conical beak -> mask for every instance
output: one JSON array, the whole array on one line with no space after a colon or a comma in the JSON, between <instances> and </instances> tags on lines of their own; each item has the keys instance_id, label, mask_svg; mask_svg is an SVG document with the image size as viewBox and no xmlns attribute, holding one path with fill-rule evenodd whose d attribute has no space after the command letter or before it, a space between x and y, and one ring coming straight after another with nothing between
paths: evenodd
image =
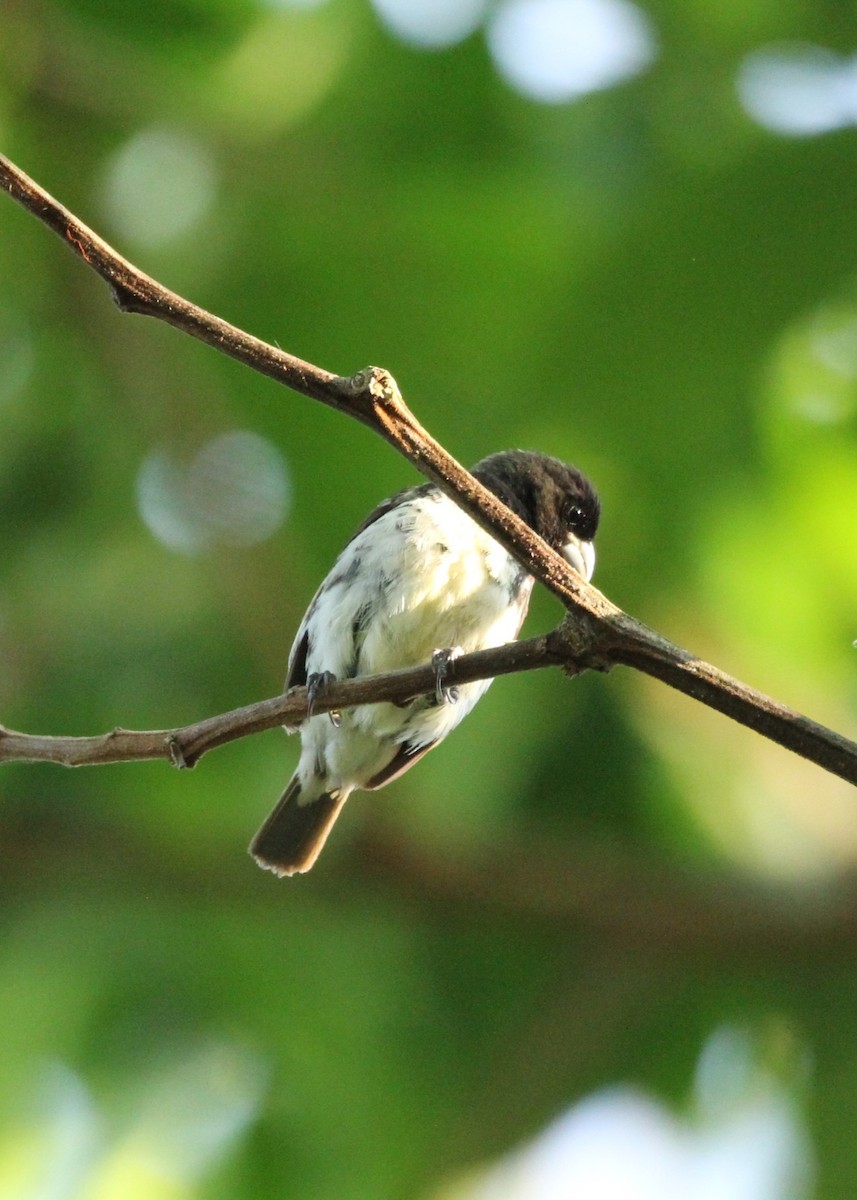
<instances>
[{"instance_id":1,"label":"conical beak","mask_svg":"<svg viewBox=\"0 0 857 1200\"><path fill-rule=\"evenodd\" d=\"M587 582L591 580L595 564L595 549L592 541L583 541L571 534L568 540L561 550L562 555L566 560L582 577Z\"/></svg>"}]
</instances>

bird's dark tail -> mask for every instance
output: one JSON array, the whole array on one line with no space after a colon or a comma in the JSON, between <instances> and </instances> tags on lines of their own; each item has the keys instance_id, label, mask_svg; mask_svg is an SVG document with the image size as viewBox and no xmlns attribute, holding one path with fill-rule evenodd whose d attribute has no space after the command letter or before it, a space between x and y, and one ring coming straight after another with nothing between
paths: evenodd
<instances>
[{"instance_id":1,"label":"bird's dark tail","mask_svg":"<svg viewBox=\"0 0 857 1200\"><path fill-rule=\"evenodd\" d=\"M249 852L260 866L280 876L287 876L308 871L317 858L340 811L351 791L345 787L337 792L324 792L303 801L299 776L295 775L275 807L250 843Z\"/></svg>"}]
</instances>

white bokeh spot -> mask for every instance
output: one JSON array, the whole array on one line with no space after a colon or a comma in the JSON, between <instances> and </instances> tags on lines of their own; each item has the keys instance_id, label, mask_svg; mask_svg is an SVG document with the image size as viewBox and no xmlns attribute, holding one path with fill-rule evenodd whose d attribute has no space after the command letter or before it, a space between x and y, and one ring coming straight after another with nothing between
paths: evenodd
<instances>
[{"instance_id":1,"label":"white bokeh spot","mask_svg":"<svg viewBox=\"0 0 857 1200\"><path fill-rule=\"evenodd\" d=\"M0 374L0 407L11 404L19 399L33 374L36 362L36 351L34 339L31 331L16 313L0 308L0 361L3 365Z\"/></svg>"},{"instance_id":2,"label":"white bokeh spot","mask_svg":"<svg viewBox=\"0 0 857 1200\"><path fill-rule=\"evenodd\" d=\"M373 6L384 23L393 35L408 43L428 49L439 49L453 45L465 39L481 24L486 12L487 0L372 0Z\"/></svg>"},{"instance_id":3,"label":"white bokeh spot","mask_svg":"<svg viewBox=\"0 0 857 1200\"><path fill-rule=\"evenodd\" d=\"M142 519L154 536L173 550L189 554L204 552L218 544L249 545L264 541L275 532L287 515L291 500L291 485L284 459L271 443L251 431L239 430L224 433L206 443L187 464L180 462L163 450L153 450L142 463L137 477L137 502Z\"/></svg>"},{"instance_id":4,"label":"white bokeh spot","mask_svg":"<svg viewBox=\"0 0 857 1200\"><path fill-rule=\"evenodd\" d=\"M213 202L216 189L216 173L210 154L198 140L183 132L161 127L150 127L139 132L123 145L108 163L101 190L101 200L112 224L125 239L150 248L165 244L183 235L207 214Z\"/></svg>"},{"instance_id":5,"label":"white bokeh spot","mask_svg":"<svg viewBox=\"0 0 857 1200\"><path fill-rule=\"evenodd\" d=\"M655 36L643 11L629 0L507 0L497 10L488 27L488 44L498 70L511 86L529 98L548 103L563 103L595 91L611 87L642 72L654 61L657 51Z\"/></svg>"},{"instance_id":6,"label":"white bokeh spot","mask_svg":"<svg viewBox=\"0 0 857 1200\"><path fill-rule=\"evenodd\" d=\"M842 58L827 49L811 45L795 44L764 48L747 55L739 68L737 80L738 95L745 110L760 126L782 135L800 137L814 136L857 124L857 58Z\"/></svg>"},{"instance_id":7,"label":"white bokeh spot","mask_svg":"<svg viewBox=\"0 0 857 1200\"><path fill-rule=\"evenodd\" d=\"M677 1116L657 1099L627 1085L603 1089L579 1101L523 1147L468 1182L440 1196L438 1200L594 1200L809 1200L812 1194L813 1152L805 1126L788 1090L758 1065L751 1036L725 1025L714 1031L700 1057L694 1109L688 1116Z\"/></svg>"}]
</instances>

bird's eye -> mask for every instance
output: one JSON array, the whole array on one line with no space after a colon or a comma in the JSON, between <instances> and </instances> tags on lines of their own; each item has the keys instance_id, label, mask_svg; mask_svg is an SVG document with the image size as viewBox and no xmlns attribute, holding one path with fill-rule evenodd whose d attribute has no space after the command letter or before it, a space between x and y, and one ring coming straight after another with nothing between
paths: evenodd
<instances>
[{"instance_id":1,"label":"bird's eye","mask_svg":"<svg viewBox=\"0 0 857 1200\"><path fill-rule=\"evenodd\" d=\"M570 529L574 529L582 522L584 515L582 508L577 504L571 504L567 506L564 514L566 526Z\"/></svg>"}]
</instances>

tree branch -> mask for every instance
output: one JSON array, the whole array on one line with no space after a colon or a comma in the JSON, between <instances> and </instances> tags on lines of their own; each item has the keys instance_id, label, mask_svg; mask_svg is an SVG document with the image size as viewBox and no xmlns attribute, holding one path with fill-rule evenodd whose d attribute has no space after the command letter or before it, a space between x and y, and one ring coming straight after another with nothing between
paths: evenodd
<instances>
[{"instance_id":1,"label":"tree branch","mask_svg":"<svg viewBox=\"0 0 857 1200\"><path fill-rule=\"evenodd\" d=\"M240 738L283 725L293 728L306 718L308 707L307 689L299 686L280 696L264 700L185 726L167 730L137 731L117 728L101 735L86 737L32 735L0 727L0 762L49 762L68 767L104 765L108 763L162 759L179 768L192 768L207 751ZM561 639L554 633L474 653L452 660L443 680L449 686L502 675L559 665L574 669L565 659ZM318 714L367 703L390 702L401 703L435 691L437 677L431 664L389 673L337 681L314 699L312 712Z\"/></svg>"},{"instance_id":2,"label":"tree branch","mask_svg":"<svg viewBox=\"0 0 857 1200\"><path fill-rule=\"evenodd\" d=\"M583 581L569 565L440 446L411 414L389 372L371 366L350 377L337 376L273 347L187 301L137 269L5 157L0 154L0 185L22 206L61 236L69 247L107 282L120 309L160 319L294 390L355 418L384 438L450 496L565 604L569 614L560 629L546 639L559 657L530 666L562 663L576 671L588 668L605 669L620 663L651 675L849 781L857 784L857 744L797 713L681 649L620 610L596 589ZM234 713L176 731L132 734L124 730L93 739L40 739L37 757L57 761L99 762L141 757L169 757L180 763L194 762L204 750L237 736ZM336 685L351 689L348 702L339 690L330 692L330 707L389 699L384 690L400 673ZM241 728L245 734L281 721L299 720L302 712L286 709L288 697L236 711L250 716ZM9 760L11 747L17 744L20 756L32 757L38 747L19 741L27 737L7 731L0 741L0 761ZM275 717L254 711L282 703ZM202 729L202 751L187 733ZM66 748L53 756L48 743L62 742ZM490 674L503 673L492 662ZM432 691L433 684L414 691ZM453 678L463 683L457 668ZM140 753L145 744L153 753Z\"/></svg>"}]
</instances>

